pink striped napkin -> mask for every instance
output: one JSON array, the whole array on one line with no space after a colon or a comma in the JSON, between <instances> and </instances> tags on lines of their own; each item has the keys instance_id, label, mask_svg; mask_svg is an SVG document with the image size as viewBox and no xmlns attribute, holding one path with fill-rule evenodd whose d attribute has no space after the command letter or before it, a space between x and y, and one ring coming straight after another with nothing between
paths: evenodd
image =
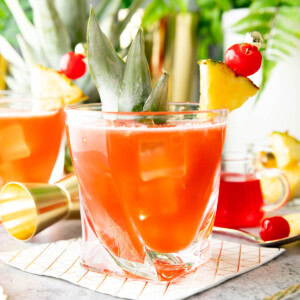
<instances>
[{"instance_id":1,"label":"pink striped napkin","mask_svg":"<svg viewBox=\"0 0 300 300\"><path fill-rule=\"evenodd\" d=\"M144 300L149 299L158 299L171 300L182 299L210 288L219 284L229 279L242 274L256 268L269 261L281 254L285 250L274 248L263 248L213 239L211 243L211 258L197 269L185 276L178 279L174 282L170 283L157 283L105 274L88 271L80 266L80 261L81 239L73 239L60 241L53 243L42 244L18 251L6 252L0 252L0 259L6 263L14 267L30 273L63 279L80 286L102 293L123 298Z\"/></svg>"}]
</instances>

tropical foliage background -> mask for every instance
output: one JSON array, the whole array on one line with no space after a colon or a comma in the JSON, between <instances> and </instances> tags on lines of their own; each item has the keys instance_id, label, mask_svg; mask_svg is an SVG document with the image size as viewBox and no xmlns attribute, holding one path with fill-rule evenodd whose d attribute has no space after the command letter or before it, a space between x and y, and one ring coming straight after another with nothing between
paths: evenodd
<instances>
[{"instance_id":1,"label":"tropical foliage background","mask_svg":"<svg viewBox=\"0 0 300 300\"><path fill-rule=\"evenodd\" d=\"M59 57L65 52L70 50L79 42L85 39L88 2L93 2L99 21L112 41L115 49L120 51L119 36L125 28L131 17L139 7L146 7L141 26L147 28L157 21L171 14L193 12L199 14L197 37L199 42L198 51L198 59L210 57L221 61L223 57L223 34L221 22L223 13L231 9L242 8L249 8L249 14L244 18L234 25L234 30L239 33L244 34L249 31L257 30L263 34L265 42L262 52L264 58L263 63L263 73L261 87L262 92L271 73L278 62L285 59L297 45L300 35L300 0L169 0L93 0L89 1L83 0L44 0L40 1L28 0L0 0L0 35L19 53L21 52L26 64L30 58L40 57L38 61L55 68ZM41 48L48 53L42 58L37 53L37 49L28 49L36 43L29 39L31 29L19 13L23 11L27 18L44 37ZM17 68L11 68L7 84L11 88L17 86L26 90L28 86L23 77L17 72ZM88 77L77 82L80 86L85 86L85 92L91 96L95 91ZM123 22L116 22L116 15L121 8L130 8L129 16ZM50 26L60 27L54 36L46 30ZM50 20L39 23L35 17L39 13ZM53 12L53 6L57 11L59 18ZM40 5L33 5L33 3L45 3ZM20 4L21 10L16 7ZM3 48L3 41L0 46Z\"/></svg>"},{"instance_id":2,"label":"tropical foliage background","mask_svg":"<svg viewBox=\"0 0 300 300\"><path fill-rule=\"evenodd\" d=\"M196 36L198 47L197 51L198 59L204 58L223 59L223 41L222 18L223 13L232 9L249 8L249 14L233 26L236 32L243 34L254 30L259 31L263 34L265 42L262 51L263 57L262 80L260 94L264 89L272 71L278 62L285 59L299 45L300 35L300 0L151 0L12 0L0 0L0 51L8 63L8 73L5 78L7 87L18 92L30 91L30 65L36 63L57 69L60 57L66 52L73 50L76 44L85 41L89 3L93 3L97 17L99 23L112 42L116 50L120 52L120 41L119 37L136 11L140 7L145 8L142 25L146 29L168 15L194 13L199 16L197 26ZM98 101L99 96L88 72L85 76L76 82L90 98L91 101ZM121 8L128 8L128 15L122 20L118 20L118 14ZM66 168L68 172L72 170L70 158L67 154ZM127 54L123 51L123 55Z\"/></svg>"}]
</instances>

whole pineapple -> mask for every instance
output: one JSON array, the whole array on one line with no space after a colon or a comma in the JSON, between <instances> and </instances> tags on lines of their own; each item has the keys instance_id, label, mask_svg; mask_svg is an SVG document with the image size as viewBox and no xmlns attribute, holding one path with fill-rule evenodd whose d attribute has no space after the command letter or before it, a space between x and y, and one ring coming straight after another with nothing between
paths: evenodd
<instances>
[{"instance_id":1,"label":"whole pineapple","mask_svg":"<svg viewBox=\"0 0 300 300\"><path fill-rule=\"evenodd\" d=\"M8 88L17 92L30 92L30 74L32 65L38 64L55 69L58 69L60 59L63 54L73 50L77 43L85 42L88 16L88 1L84 0L28 0L33 10L33 23L29 21L18 0L5 0L20 30L17 39L20 49L21 55L4 37L0 35L0 53L6 60L8 64L8 73L5 80ZM144 0L135 0L129 8L127 17L119 22L117 16L122 4L122 0L102 0L95 9L96 16L99 23L110 38L116 50L120 50L119 43L119 38L120 34L125 28L134 13ZM92 101L99 97L88 71L86 75L76 81L76 83Z\"/></svg>"}]
</instances>

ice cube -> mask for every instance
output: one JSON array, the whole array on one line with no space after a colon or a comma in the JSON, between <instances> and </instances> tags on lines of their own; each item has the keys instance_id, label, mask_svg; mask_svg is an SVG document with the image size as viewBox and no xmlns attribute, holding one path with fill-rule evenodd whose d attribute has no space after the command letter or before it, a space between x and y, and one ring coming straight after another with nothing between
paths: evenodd
<instances>
[{"instance_id":1,"label":"ice cube","mask_svg":"<svg viewBox=\"0 0 300 300\"><path fill-rule=\"evenodd\" d=\"M15 160L28 157L30 154L30 149L26 142L22 126L18 124L14 124L16 125L11 125L0 129L0 162L6 162Z\"/></svg>"},{"instance_id":2,"label":"ice cube","mask_svg":"<svg viewBox=\"0 0 300 300\"><path fill-rule=\"evenodd\" d=\"M142 183L139 187L139 220L143 221L155 215L171 215L176 213L180 207L180 203L184 197L183 196L185 189L184 178L166 177L160 177L160 178L149 181Z\"/></svg>"},{"instance_id":3,"label":"ice cube","mask_svg":"<svg viewBox=\"0 0 300 300\"><path fill-rule=\"evenodd\" d=\"M150 138L140 141L139 150L140 169L141 175L142 180L146 182L155 179L163 177L180 177L184 176L185 172L185 164L184 141L184 137L177 134L175 135L169 134L168 136L165 134L163 139Z\"/></svg>"}]
</instances>

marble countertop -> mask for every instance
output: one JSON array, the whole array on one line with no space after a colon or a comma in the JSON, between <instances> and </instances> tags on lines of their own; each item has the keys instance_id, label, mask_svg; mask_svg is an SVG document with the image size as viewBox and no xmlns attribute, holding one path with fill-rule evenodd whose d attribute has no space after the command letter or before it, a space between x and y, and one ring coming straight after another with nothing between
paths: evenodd
<instances>
[{"instance_id":1,"label":"marble countertop","mask_svg":"<svg viewBox=\"0 0 300 300\"><path fill-rule=\"evenodd\" d=\"M226 300L245 299L249 300L256 299L262 299L290 286L300 282L300 241L292 244L285 246L286 251L281 255L270 262L254 270L230 280L218 286L193 296L188 299L192 300ZM81 300L85 299L112 300L117 298L95 292L89 290L58 279L29 274L6 265L0 262L0 286L2 286L9 300L33 300L37 299L41 300L64 299ZM30 243L23 243L14 240L7 235L2 226L0 226L0 251L7 251L25 248L37 243L44 243L64 239L68 239L81 236L81 228L79 220L69 220L59 222L33 238ZM300 293L297 293L284 299L300 299ZM237 241L231 237L221 237L225 240ZM248 243L244 239L242 243Z\"/></svg>"}]
</instances>

